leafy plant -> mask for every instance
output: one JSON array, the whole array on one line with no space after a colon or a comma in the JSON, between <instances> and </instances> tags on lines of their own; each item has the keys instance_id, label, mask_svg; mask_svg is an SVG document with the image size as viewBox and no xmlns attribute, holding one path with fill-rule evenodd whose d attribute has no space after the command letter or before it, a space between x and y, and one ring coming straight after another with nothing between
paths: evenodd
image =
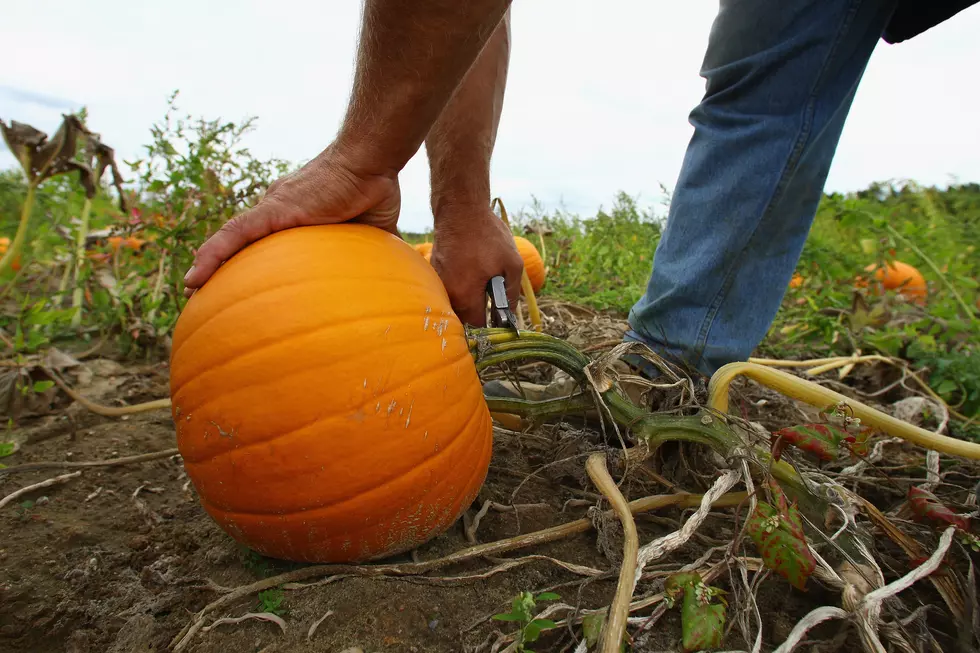
<instances>
[{"instance_id":1,"label":"leafy plant","mask_svg":"<svg viewBox=\"0 0 980 653\"><path fill-rule=\"evenodd\" d=\"M275 588L259 592L258 597L259 601L258 612L266 612L280 616L283 616L289 612L281 606L284 600L284 591L280 588Z\"/></svg>"},{"instance_id":2,"label":"leafy plant","mask_svg":"<svg viewBox=\"0 0 980 653\"><path fill-rule=\"evenodd\" d=\"M542 630L556 627L554 621L546 619L534 619L534 614L538 602L556 600L560 598L558 594L547 592L534 596L531 592L523 591L513 599L510 612L495 614L492 618L499 621L514 622L518 625L519 629L515 636L517 651L533 653L531 649L527 648L525 644L537 641Z\"/></svg>"}]
</instances>

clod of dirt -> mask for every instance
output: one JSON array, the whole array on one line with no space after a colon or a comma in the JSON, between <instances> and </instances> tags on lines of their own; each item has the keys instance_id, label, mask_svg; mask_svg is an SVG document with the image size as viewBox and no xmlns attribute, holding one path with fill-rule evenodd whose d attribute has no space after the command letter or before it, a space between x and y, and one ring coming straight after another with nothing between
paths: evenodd
<instances>
[{"instance_id":1,"label":"clod of dirt","mask_svg":"<svg viewBox=\"0 0 980 653\"><path fill-rule=\"evenodd\" d=\"M153 617L144 614L131 617L120 629L108 653L132 653L138 651L153 651L153 640L156 624Z\"/></svg>"}]
</instances>

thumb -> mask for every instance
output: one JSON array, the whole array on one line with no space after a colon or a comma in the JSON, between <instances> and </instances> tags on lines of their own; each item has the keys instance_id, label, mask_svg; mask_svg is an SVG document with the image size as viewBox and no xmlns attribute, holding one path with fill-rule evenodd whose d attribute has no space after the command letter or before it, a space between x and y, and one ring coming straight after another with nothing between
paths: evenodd
<instances>
[{"instance_id":1,"label":"thumb","mask_svg":"<svg viewBox=\"0 0 980 653\"><path fill-rule=\"evenodd\" d=\"M246 246L276 231L295 226L282 219L281 207L277 201L267 197L253 208L229 220L199 248L194 263L185 275L184 282L186 288L193 289L199 288L210 278L220 265Z\"/></svg>"}]
</instances>

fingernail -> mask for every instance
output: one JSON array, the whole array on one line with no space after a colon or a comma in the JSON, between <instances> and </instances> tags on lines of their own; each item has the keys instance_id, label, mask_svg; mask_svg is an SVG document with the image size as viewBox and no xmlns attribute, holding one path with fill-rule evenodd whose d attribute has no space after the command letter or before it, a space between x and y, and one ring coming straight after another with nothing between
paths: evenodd
<instances>
[{"instance_id":1,"label":"fingernail","mask_svg":"<svg viewBox=\"0 0 980 653\"><path fill-rule=\"evenodd\" d=\"M191 266L187 272L185 274L184 279L185 284L190 276L193 274L195 270L195 266Z\"/></svg>"}]
</instances>

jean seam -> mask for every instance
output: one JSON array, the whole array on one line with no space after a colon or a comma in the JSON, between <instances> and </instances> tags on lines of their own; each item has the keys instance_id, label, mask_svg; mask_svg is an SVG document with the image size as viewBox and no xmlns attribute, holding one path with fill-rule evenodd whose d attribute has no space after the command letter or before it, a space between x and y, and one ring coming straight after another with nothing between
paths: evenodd
<instances>
[{"instance_id":1,"label":"jean seam","mask_svg":"<svg viewBox=\"0 0 980 653\"><path fill-rule=\"evenodd\" d=\"M759 228L770 216L774 206L779 202L788 182L787 173L798 163L811 132L816 100L817 89L821 86L828 67L837 54L844 34L848 31L863 0L854 0L838 30L833 43L814 81L803 112L803 122L794 147L788 156L777 184L747 242L751 243ZM722 285L711 304L700 329L693 348L697 355L697 367L702 363L709 334L714 321L734 281L734 274L749 245L746 244L735 258L727 271Z\"/></svg>"}]
</instances>

